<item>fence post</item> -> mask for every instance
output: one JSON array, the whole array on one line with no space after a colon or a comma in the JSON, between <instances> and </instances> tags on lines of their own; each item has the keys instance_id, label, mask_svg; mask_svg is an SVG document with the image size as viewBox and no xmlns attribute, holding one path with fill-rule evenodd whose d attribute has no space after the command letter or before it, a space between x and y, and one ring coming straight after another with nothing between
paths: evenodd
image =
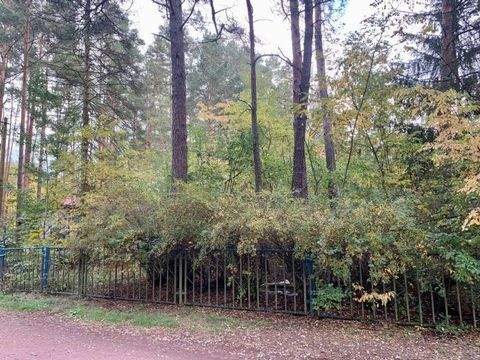
<instances>
[{"instance_id":1,"label":"fence post","mask_svg":"<svg viewBox=\"0 0 480 360\"><path fill-rule=\"evenodd\" d=\"M41 290L44 291L47 289L48 285L48 276L50 265L50 247L46 246L42 247L42 254L41 275Z\"/></svg>"},{"instance_id":2,"label":"fence post","mask_svg":"<svg viewBox=\"0 0 480 360\"><path fill-rule=\"evenodd\" d=\"M311 315L315 314L314 313L314 307L313 309L314 298L316 294L315 284L314 280L314 263L312 258L309 254L309 256L307 256L305 260L306 272L306 276L308 283L308 297L307 295L308 303L308 313Z\"/></svg>"},{"instance_id":3,"label":"fence post","mask_svg":"<svg viewBox=\"0 0 480 360\"><path fill-rule=\"evenodd\" d=\"M80 251L78 265L78 270L77 289L77 293L78 297L84 297L86 292L85 286L86 278L86 257L83 251Z\"/></svg>"},{"instance_id":4,"label":"fence post","mask_svg":"<svg viewBox=\"0 0 480 360\"><path fill-rule=\"evenodd\" d=\"M0 289L3 289L3 282L4 278L5 266L6 261L5 260L6 256L6 252L5 248L1 247L0 248Z\"/></svg>"}]
</instances>

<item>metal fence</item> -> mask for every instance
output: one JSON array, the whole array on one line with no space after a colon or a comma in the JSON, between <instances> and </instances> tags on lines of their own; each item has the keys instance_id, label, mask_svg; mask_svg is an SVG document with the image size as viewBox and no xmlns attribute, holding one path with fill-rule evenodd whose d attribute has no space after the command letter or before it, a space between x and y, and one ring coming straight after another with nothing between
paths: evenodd
<instances>
[{"instance_id":1,"label":"metal fence","mask_svg":"<svg viewBox=\"0 0 480 360\"><path fill-rule=\"evenodd\" d=\"M41 291L53 294L71 294L88 297L148 302L218 307L230 309L265 311L354 319L386 320L399 323L424 325L451 324L477 327L477 314L480 292L479 286L457 283L446 274L437 273L420 276L417 271L407 271L390 282L375 283L370 279L368 264L361 260L352 267L347 280L335 277L329 271L315 267L312 259L297 259L294 252L277 249L262 250L252 255L239 255L233 248L206 254L192 251L179 251L158 257L136 254L86 255L70 249L54 247L36 248L0 248L0 290L5 292L22 291Z\"/></svg>"}]
</instances>

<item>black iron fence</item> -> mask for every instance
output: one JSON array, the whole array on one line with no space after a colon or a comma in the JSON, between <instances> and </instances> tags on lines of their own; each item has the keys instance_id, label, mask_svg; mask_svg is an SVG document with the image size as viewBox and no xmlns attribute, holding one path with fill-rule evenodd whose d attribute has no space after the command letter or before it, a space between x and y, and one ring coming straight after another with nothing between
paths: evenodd
<instances>
[{"instance_id":1,"label":"black iron fence","mask_svg":"<svg viewBox=\"0 0 480 360\"><path fill-rule=\"evenodd\" d=\"M233 248L206 254L190 251L179 251L158 257L136 254L109 255L107 256L84 254L74 250L56 247L37 248L0 248L0 290L5 292L22 291L41 291L53 294L67 294L90 297L148 302L206 306L234 309L316 315L341 318L383 320L409 324L427 325L450 324L477 327L477 315L480 292L479 285L458 283L446 274L437 273L420 276L416 271L406 271L391 281L375 283L370 279L368 264L361 260L353 266L347 279L334 277L330 272L316 267L311 259L298 259L293 252L278 249L263 250L251 255L239 255Z\"/></svg>"}]
</instances>

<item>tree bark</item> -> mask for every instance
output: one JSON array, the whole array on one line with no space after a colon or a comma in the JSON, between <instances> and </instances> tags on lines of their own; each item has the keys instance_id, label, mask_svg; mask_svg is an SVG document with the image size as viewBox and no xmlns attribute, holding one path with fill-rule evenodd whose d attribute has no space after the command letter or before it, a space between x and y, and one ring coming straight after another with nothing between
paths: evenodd
<instances>
[{"instance_id":1,"label":"tree bark","mask_svg":"<svg viewBox=\"0 0 480 360\"><path fill-rule=\"evenodd\" d=\"M91 91L91 10L91 0L86 0L84 7L84 20L85 24L84 27L85 31L84 38L84 62L83 97L82 120L81 156L81 182L80 186L81 194L85 194L89 190L88 181L88 169L90 144L88 130L90 123Z\"/></svg>"},{"instance_id":2,"label":"tree bark","mask_svg":"<svg viewBox=\"0 0 480 360\"><path fill-rule=\"evenodd\" d=\"M186 82L185 59L185 51L183 22L182 5L182 0L169 0L167 5L169 18L169 26L171 66L172 99L171 103L172 109L172 176L173 180L187 181L188 161L187 136L186 101Z\"/></svg>"},{"instance_id":3,"label":"tree bark","mask_svg":"<svg viewBox=\"0 0 480 360\"><path fill-rule=\"evenodd\" d=\"M256 65L257 60L255 50L255 36L254 31L253 8L250 0L246 0L247 9L248 13L249 29L250 55L250 69L251 91L251 123L252 135L253 157L254 168L255 188L255 192L260 192L262 188L262 168L260 152L259 137L259 131L257 113L257 88Z\"/></svg>"},{"instance_id":4,"label":"tree bark","mask_svg":"<svg viewBox=\"0 0 480 360\"><path fill-rule=\"evenodd\" d=\"M5 85L6 79L7 57L2 50L2 48L0 45L0 51L2 51L2 53L0 53L0 119L3 119L4 103Z\"/></svg>"},{"instance_id":5,"label":"tree bark","mask_svg":"<svg viewBox=\"0 0 480 360\"><path fill-rule=\"evenodd\" d=\"M21 99L21 107L19 143L18 155L17 184L17 202L16 217L17 225L19 225L21 221L21 214L23 203L24 191L25 153L25 133L27 110L28 105L27 94L28 83L29 65L30 30L30 22L28 10L30 4L26 4L27 12L24 28L23 45L23 57L22 76Z\"/></svg>"},{"instance_id":6,"label":"tree bark","mask_svg":"<svg viewBox=\"0 0 480 360\"><path fill-rule=\"evenodd\" d=\"M42 191L44 174L44 165L46 161L45 143L46 141L46 127L43 123L40 132L40 138L39 161L38 168L37 191L37 200L40 200L42 195Z\"/></svg>"},{"instance_id":7,"label":"tree bark","mask_svg":"<svg viewBox=\"0 0 480 360\"><path fill-rule=\"evenodd\" d=\"M4 212L5 194L6 175L5 173L6 167L7 145L7 129L8 125L7 118L4 118L1 128L1 140L0 163L0 223L3 228L5 225L5 212Z\"/></svg>"},{"instance_id":8,"label":"tree bark","mask_svg":"<svg viewBox=\"0 0 480 360\"><path fill-rule=\"evenodd\" d=\"M459 77L458 66L455 37L456 27L456 0L442 0L442 7L441 11L442 15L441 22L442 31L441 46L441 67L440 72L442 89L447 90L447 89L458 88L458 81Z\"/></svg>"},{"instance_id":9,"label":"tree bark","mask_svg":"<svg viewBox=\"0 0 480 360\"><path fill-rule=\"evenodd\" d=\"M299 4L298 0L290 0L291 29L293 60L293 76L294 138L293 170L292 181L292 192L295 197L308 198L308 192L307 173L305 151L305 141L308 99L310 86L312 51L313 27L313 11L312 0L305 0L305 18L304 22L305 26L304 42L303 47L303 60L302 56L300 26L300 17Z\"/></svg>"},{"instance_id":10,"label":"tree bark","mask_svg":"<svg viewBox=\"0 0 480 360\"><path fill-rule=\"evenodd\" d=\"M47 112L47 108L45 102L42 102L41 108L42 120L40 131L40 139L39 154L38 167L37 190L37 200L41 199L43 183L44 173L44 165L46 161L46 150L45 152L46 144L46 132ZM45 70L45 75L44 92L47 93L48 91L48 69Z\"/></svg>"},{"instance_id":11,"label":"tree bark","mask_svg":"<svg viewBox=\"0 0 480 360\"><path fill-rule=\"evenodd\" d=\"M315 13L315 36L316 58L318 85L318 89L319 97L322 102L323 124L323 135L325 147L325 154L326 166L329 173L328 186L328 192L330 199L335 199L338 195L337 187L333 178L333 174L336 169L336 164L335 149L332 134L332 124L327 110L324 104L328 97L328 92L326 76L326 72L325 57L323 43L323 33L322 0L316 0Z\"/></svg>"},{"instance_id":12,"label":"tree bark","mask_svg":"<svg viewBox=\"0 0 480 360\"><path fill-rule=\"evenodd\" d=\"M23 181L25 190L29 188L30 180L30 167L32 160L32 151L33 135L33 131L35 120L33 113L36 111L31 109L29 120L27 124L25 140L25 144L24 167L24 179Z\"/></svg>"},{"instance_id":13,"label":"tree bark","mask_svg":"<svg viewBox=\"0 0 480 360\"><path fill-rule=\"evenodd\" d=\"M17 129L16 119L18 118L19 106L17 105L15 112L15 117L13 114L14 103L13 100L13 94L12 92L11 99L10 120L11 124L9 128L8 134L7 149L6 163L5 176L5 183L8 184L10 179L10 174L12 159L14 140L15 133ZM7 209L5 207L5 214L7 213ZM5 196L6 198L6 193Z\"/></svg>"},{"instance_id":14,"label":"tree bark","mask_svg":"<svg viewBox=\"0 0 480 360\"><path fill-rule=\"evenodd\" d=\"M41 108L41 123L36 126L40 125L40 139L38 161L37 189L36 194L37 200L41 200L42 192L44 173L44 164L46 161L46 137L47 115L47 106L46 101L42 101ZM44 72L43 93L46 95L48 92L48 79L49 75L48 71L48 67L45 67ZM44 39L43 36L40 40L40 57L44 57Z\"/></svg>"}]
</instances>

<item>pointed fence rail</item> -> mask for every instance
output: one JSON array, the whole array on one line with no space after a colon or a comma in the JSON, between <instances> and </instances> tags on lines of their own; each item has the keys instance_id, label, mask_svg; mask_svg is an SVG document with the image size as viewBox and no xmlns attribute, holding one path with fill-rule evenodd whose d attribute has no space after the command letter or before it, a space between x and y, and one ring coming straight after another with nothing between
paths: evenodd
<instances>
[{"instance_id":1,"label":"pointed fence rail","mask_svg":"<svg viewBox=\"0 0 480 360\"><path fill-rule=\"evenodd\" d=\"M440 272L427 274L412 270L407 270L393 280L375 283L369 278L369 264L359 260L351 269L347 279L334 277L328 270L315 268L313 259L298 259L293 251L278 249L263 249L252 255L239 255L233 248L206 254L192 251L178 251L162 256L143 256L139 253L98 255L60 247L0 248L0 292L43 292L53 294L65 294L86 297L225 308L229 309L250 310L364 320L384 320L398 323L431 326L440 324L465 325L477 328L480 293L479 284L463 284Z\"/></svg>"}]
</instances>

